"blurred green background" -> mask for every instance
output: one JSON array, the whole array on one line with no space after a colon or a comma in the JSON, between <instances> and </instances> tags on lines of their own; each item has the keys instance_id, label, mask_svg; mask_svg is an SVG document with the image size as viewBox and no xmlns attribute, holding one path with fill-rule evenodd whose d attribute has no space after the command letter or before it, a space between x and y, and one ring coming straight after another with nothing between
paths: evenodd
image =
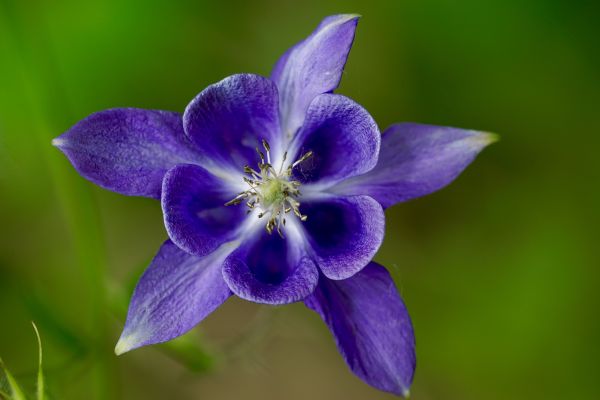
<instances>
[{"instance_id":1,"label":"blurred green background","mask_svg":"<svg viewBox=\"0 0 600 400\"><path fill-rule=\"evenodd\" d=\"M414 399L600 399L599 257L600 141L600 31L598 2L557 0L489 0L301 1L266 0L209 2L197 1L0 1L0 355L27 390L33 394L37 348L29 320L37 321L45 347L45 361L49 390L53 399L384 399L393 397L372 389L349 373L322 322L300 304L278 308L263 307L233 299L188 335L171 345L145 348L117 358L112 350L123 324L128 297L137 277L166 237L157 201L124 197L103 190L81 179L50 140L90 113L111 107L128 106L182 111L191 98L209 84L238 71L268 75L273 64L287 48L307 35L325 15L348 11L363 14L340 91L364 105L383 128L396 121L414 121L498 132L503 139L486 150L454 184L436 194L388 209L387 238L376 259L390 268L412 314L417 336L418 369L412 391Z\"/></svg>"}]
</instances>

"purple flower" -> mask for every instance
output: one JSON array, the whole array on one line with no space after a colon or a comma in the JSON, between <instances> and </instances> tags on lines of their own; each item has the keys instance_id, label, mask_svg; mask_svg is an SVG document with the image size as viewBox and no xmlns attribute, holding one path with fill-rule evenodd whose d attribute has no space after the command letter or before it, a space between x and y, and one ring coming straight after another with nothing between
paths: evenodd
<instances>
[{"instance_id":1,"label":"purple flower","mask_svg":"<svg viewBox=\"0 0 600 400\"><path fill-rule=\"evenodd\" d=\"M270 78L249 74L233 75L203 90L187 107L183 115L174 112L134 109L113 109L90 115L54 141L82 176L105 188L122 194L160 198L169 237L139 281L132 298L124 330L115 350L119 354L146 345L167 341L186 333L233 294L250 301L274 305L302 301L320 315L333 333L339 349L352 371L372 386L399 395L407 395L415 367L414 337L410 318L387 270L371 261L384 237L384 208L436 191L451 182L493 138L489 133L417 124L394 124L381 135L376 124L366 110L351 99L332 93L338 86L354 36L358 15L338 15L325 18L310 36L286 52L277 63Z\"/></svg>"}]
</instances>

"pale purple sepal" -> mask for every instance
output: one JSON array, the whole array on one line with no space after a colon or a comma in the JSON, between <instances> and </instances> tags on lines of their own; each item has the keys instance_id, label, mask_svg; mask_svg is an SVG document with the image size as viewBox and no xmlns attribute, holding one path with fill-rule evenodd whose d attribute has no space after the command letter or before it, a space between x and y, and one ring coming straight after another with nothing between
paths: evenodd
<instances>
[{"instance_id":1,"label":"pale purple sepal","mask_svg":"<svg viewBox=\"0 0 600 400\"><path fill-rule=\"evenodd\" d=\"M332 281L322 277L314 294L304 301L307 306L318 313L331 330L339 350L353 373L375 388L408 398L416 364L414 332L409 315L391 277L384 267L372 262L367 267L349 279L338 281Z\"/></svg>"},{"instance_id":2,"label":"pale purple sepal","mask_svg":"<svg viewBox=\"0 0 600 400\"><path fill-rule=\"evenodd\" d=\"M312 101L317 95L333 91L339 84L348 55L351 48L359 16L354 14L333 15L324 19L310 36L290 49L277 61L270 78L276 83L279 90L280 111L282 119L283 132L289 138L293 137L297 129L302 125L307 108Z\"/></svg>"},{"instance_id":3,"label":"pale purple sepal","mask_svg":"<svg viewBox=\"0 0 600 400\"><path fill-rule=\"evenodd\" d=\"M179 163L196 163L202 157L194 151L191 144L184 135L181 114L173 112L130 108L118 108L95 113L80 121L65 133L52 141L68 158L80 175L102 187L120 194L160 198L162 179L167 170Z\"/></svg>"},{"instance_id":4,"label":"pale purple sepal","mask_svg":"<svg viewBox=\"0 0 600 400\"><path fill-rule=\"evenodd\" d=\"M221 268L225 256L224 251L217 251L205 257L197 257L184 252L170 241L166 241L148 268L138 282L132 297L124 330L114 350L118 355L142 346L168 341L185 333L191 329L230 297L231 292L222 277Z\"/></svg>"},{"instance_id":5,"label":"pale purple sepal","mask_svg":"<svg viewBox=\"0 0 600 400\"><path fill-rule=\"evenodd\" d=\"M344 181L332 190L341 194L365 194L374 198L386 207L437 191L450 183L472 162L480 151L498 138L493 134L471 130L412 123L394 124L384 132L379 160L375 168L363 175Z\"/></svg>"}]
</instances>

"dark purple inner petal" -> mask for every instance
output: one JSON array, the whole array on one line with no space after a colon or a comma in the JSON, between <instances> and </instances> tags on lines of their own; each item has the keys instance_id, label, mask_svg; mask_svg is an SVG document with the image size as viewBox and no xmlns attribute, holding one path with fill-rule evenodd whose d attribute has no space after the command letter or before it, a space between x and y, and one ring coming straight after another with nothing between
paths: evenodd
<instances>
[{"instance_id":1,"label":"dark purple inner petal","mask_svg":"<svg viewBox=\"0 0 600 400\"><path fill-rule=\"evenodd\" d=\"M302 203L301 212L307 216L307 220L303 223L309 238L318 265L322 272L330 279L346 279L360 270L372 259L382 242L384 233L384 216L382 208L376 201L366 196L354 196L345 198L330 198L322 200Z\"/></svg>"},{"instance_id":2,"label":"dark purple inner petal","mask_svg":"<svg viewBox=\"0 0 600 400\"><path fill-rule=\"evenodd\" d=\"M305 228L310 232L313 243L317 245L321 254L335 253L341 243L348 241L354 235L357 226L362 222L356 209L349 212L335 203L310 203L310 202L300 208L308 217L304 224Z\"/></svg>"},{"instance_id":3,"label":"dark purple inner petal","mask_svg":"<svg viewBox=\"0 0 600 400\"><path fill-rule=\"evenodd\" d=\"M290 274L291 270L295 265L295 260L289 260L287 242L278 235L264 233L260 241L251 246L245 256L245 261L249 269L257 280L263 283L277 285L284 281Z\"/></svg>"},{"instance_id":4,"label":"dark purple inner petal","mask_svg":"<svg viewBox=\"0 0 600 400\"><path fill-rule=\"evenodd\" d=\"M318 281L318 272L314 263L304 255L303 250L290 238L283 239L275 234L269 234L262 230L253 233L257 236L251 237L225 261L223 272L225 280L236 295L250 301L269 304L283 304L301 300L312 293Z\"/></svg>"},{"instance_id":5,"label":"dark purple inner petal","mask_svg":"<svg viewBox=\"0 0 600 400\"><path fill-rule=\"evenodd\" d=\"M234 194L224 182L199 166L191 165L180 165L169 171L165 177L163 187L162 205L166 229L174 243L191 254L203 255L213 251L221 244L228 240L233 239L238 228L245 217L243 207L225 207L225 203L232 198Z\"/></svg>"},{"instance_id":6,"label":"dark purple inner petal","mask_svg":"<svg viewBox=\"0 0 600 400\"><path fill-rule=\"evenodd\" d=\"M254 165L257 159L255 148L260 145L262 139L267 140L275 152L279 150L281 141L279 124L277 88L273 82L261 76L249 74L241 74L228 77L208 87L193 99L184 112L183 123L186 134L205 158L206 162L210 162L222 167L241 171L246 164Z\"/></svg>"},{"instance_id":7,"label":"dark purple inner petal","mask_svg":"<svg viewBox=\"0 0 600 400\"><path fill-rule=\"evenodd\" d=\"M362 174L368 171L376 165L381 139L377 125L367 111L351 99L340 95L326 94L317 97L310 105L305 122L291 148L298 157L311 150L313 155L294 169L294 177L302 183L325 183L332 184L353 176Z\"/></svg>"},{"instance_id":8,"label":"dark purple inner petal","mask_svg":"<svg viewBox=\"0 0 600 400\"><path fill-rule=\"evenodd\" d=\"M298 154L301 155L308 151L313 151L312 156L294 169L294 179L298 180L303 183L309 183L319 181L320 179L334 174L344 167L345 161L344 157L335 157L335 150L342 145L339 141L337 136L332 133L339 129L335 121L328 121L319 127L309 135L300 150Z\"/></svg>"}]
</instances>

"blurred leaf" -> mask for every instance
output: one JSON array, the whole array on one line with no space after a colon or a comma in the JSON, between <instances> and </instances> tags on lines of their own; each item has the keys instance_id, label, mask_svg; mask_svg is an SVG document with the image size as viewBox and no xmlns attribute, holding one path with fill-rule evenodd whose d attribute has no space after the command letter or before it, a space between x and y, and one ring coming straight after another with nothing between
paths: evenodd
<instances>
[{"instance_id":1,"label":"blurred leaf","mask_svg":"<svg viewBox=\"0 0 600 400\"><path fill-rule=\"evenodd\" d=\"M128 307L130 298L141 276L152 260L147 261L134 267L130 275L124 283L120 282L111 282L106 286L109 293L108 299L107 299L110 310L119 320L124 320L127 314Z\"/></svg>"},{"instance_id":2,"label":"blurred leaf","mask_svg":"<svg viewBox=\"0 0 600 400\"><path fill-rule=\"evenodd\" d=\"M88 352L88 345L80 338L81 334L75 332L63 322L53 309L48 306L29 290L28 295L24 297L25 304L32 317L39 325L43 327L46 334L51 336L67 349L76 355L82 355Z\"/></svg>"},{"instance_id":3,"label":"blurred leaf","mask_svg":"<svg viewBox=\"0 0 600 400\"><path fill-rule=\"evenodd\" d=\"M11 396L7 398L9 398L12 400L26 400L24 393L13 376L10 372L6 367L2 359L0 357L0 369L2 369L6 376L9 386L11 390Z\"/></svg>"},{"instance_id":4,"label":"blurred leaf","mask_svg":"<svg viewBox=\"0 0 600 400\"><path fill-rule=\"evenodd\" d=\"M198 337L192 334L187 334L158 346L168 355L179 362L190 371L197 373L202 373L207 372L213 369L215 364L215 357L207 352L201 345Z\"/></svg>"}]
</instances>

